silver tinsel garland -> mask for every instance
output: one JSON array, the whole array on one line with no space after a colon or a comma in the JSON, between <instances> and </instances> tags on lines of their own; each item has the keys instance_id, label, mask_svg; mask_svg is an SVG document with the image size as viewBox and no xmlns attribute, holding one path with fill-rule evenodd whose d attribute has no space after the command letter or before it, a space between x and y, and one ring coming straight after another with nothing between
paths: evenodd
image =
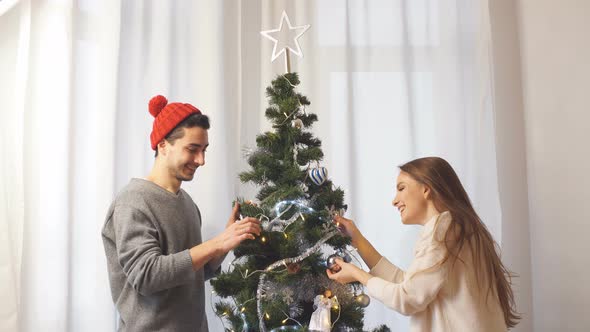
<instances>
[{"instance_id":1,"label":"silver tinsel garland","mask_svg":"<svg viewBox=\"0 0 590 332\"><path fill-rule=\"evenodd\" d=\"M265 270L266 272L270 272L279 267L285 267L289 264L295 263L299 263L320 249L321 246L328 240L339 233L337 230L330 232L323 237L313 246L309 248L302 254L298 256L284 259L278 261L268 266ZM264 323L264 313L262 310L262 299L264 296L264 285L266 278L266 274L262 273L260 277L257 292L257 307L259 322L260 331L267 332L267 329Z\"/></svg>"}]
</instances>

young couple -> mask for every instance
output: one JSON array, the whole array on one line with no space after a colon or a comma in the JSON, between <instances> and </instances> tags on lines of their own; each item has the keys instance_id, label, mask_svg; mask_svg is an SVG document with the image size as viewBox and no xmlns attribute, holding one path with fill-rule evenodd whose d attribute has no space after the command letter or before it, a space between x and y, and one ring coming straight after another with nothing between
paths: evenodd
<instances>
[{"instance_id":1,"label":"young couple","mask_svg":"<svg viewBox=\"0 0 590 332\"><path fill-rule=\"evenodd\" d=\"M184 103L170 103L162 96L156 96L149 101L149 112L155 117L150 138L156 159L151 171L144 179L135 178L116 196L108 211L102 234L107 261L112 297L120 317L119 331L208 331L205 309L204 281L215 275L227 253L245 240L260 234L260 221L253 218L239 219L239 206L235 205L222 233L207 241L201 239L201 216L197 206L186 192L180 188L183 181L191 181L198 167L203 166L208 145L209 118L192 105ZM367 272L353 265L339 260L341 271L334 273L327 270L328 277L342 283L358 281L366 285L370 295L400 313L411 316L412 331L505 331L516 324L520 317L516 313L509 275L496 250L496 243L474 210L466 193L451 166L441 158L432 157L417 159L402 165L396 184L397 194L392 203L400 212L403 224L423 224L423 232L416 246L414 260L407 271L402 271L377 252L350 219L335 217L343 232L352 238L352 243L371 270Z\"/></svg>"}]
</instances>

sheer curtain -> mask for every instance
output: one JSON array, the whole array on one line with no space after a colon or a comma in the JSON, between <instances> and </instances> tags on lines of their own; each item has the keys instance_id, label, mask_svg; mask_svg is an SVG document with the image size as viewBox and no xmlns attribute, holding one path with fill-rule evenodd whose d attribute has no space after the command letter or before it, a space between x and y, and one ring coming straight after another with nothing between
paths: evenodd
<instances>
[{"instance_id":1,"label":"sheer curtain","mask_svg":"<svg viewBox=\"0 0 590 332\"><path fill-rule=\"evenodd\" d=\"M116 329L116 314L111 300L100 233L107 207L115 193L133 177L145 177L154 159L148 140L152 120L147 111L147 102L155 93L194 104L213 119L207 163L192 182L183 185L200 207L204 219L203 232L206 239L219 232L230 211L233 196L253 197L256 189L239 183L237 173L247 167L241 149L255 146L255 135L270 128L264 117L266 85L285 68L280 61L270 64L272 42L261 38L259 31L278 27L281 12L285 9L294 25L312 24L312 28L300 39L305 58L292 58L292 70L300 72L301 90L313 102L309 110L320 116L313 132L322 139L326 165L333 181L345 189L348 213L381 253L404 268L409 264L419 227L403 226L391 204L397 165L419 156L438 155L447 159L456 169L486 224L500 242L501 218L497 189L493 106L491 96L487 1L448 0L188 1L19 1L0 16L3 41L0 86L6 108L2 107L2 154L2 168L0 262L2 303L0 329L30 331L107 331ZM385 323L395 330L407 330L408 319L373 301L367 309L366 329ZM209 311L211 332L222 329L218 319Z\"/></svg>"},{"instance_id":2,"label":"sheer curtain","mask_svg":"<svg viewBox=\"0 0 590 332\"><path fill-rule=\"evenodd\" d=\"M8 331L58 331L95 329L101 331L112 329L115 314L109 294L100 233L105 211L113 194L113 175L114 168L113 139L116 109L116 82L119 36L119 9L117 1L88 2L58 1L33 1L21 0L0 17L3 37L16 39L15 45L2 50L2 57L14 58L15 66L0 81L8 107L2 107L2 135L3 155L7 157L2 159L2 236L8 233L8 241L2 241L2 317L0 329Z\"/></svg>"},{"instance_id":3,"label":"sheer curtain","mask_svg":"<svg viewBox=\"0 0 590 332\"><path fill-rule=\"evenodd\" d=\"M356 1L323 0L308 2L285 2L293 24L313 24L308 34L301 38L305 56L304 61L296 61L295 70L301 72L302 90L312 101L311 110L320 116L316 132L322 140L326 157L323 163L329 170L332 180L344 189L349 206L348 213L381 254L402 267L407 267L413 256L413 246L420 231L419 227L402 225L397 212L391 205L395 190L396 166L414 158L435 155L443 157L453 165L481 216L497 240L501 241L501 213L498 196L495 148L494 116L492 100L489 22L487 1L435 0ZM373 301L366 311L366 328L382 322L397 330L408 330L409 319ZM275 26L284 3L268 1L268 8L263 7L263 17L271 17ZM270 45L262 41L262 58L268 58ZM262 73L266 65L263 60Z\"/></svg>"}]
</instances>

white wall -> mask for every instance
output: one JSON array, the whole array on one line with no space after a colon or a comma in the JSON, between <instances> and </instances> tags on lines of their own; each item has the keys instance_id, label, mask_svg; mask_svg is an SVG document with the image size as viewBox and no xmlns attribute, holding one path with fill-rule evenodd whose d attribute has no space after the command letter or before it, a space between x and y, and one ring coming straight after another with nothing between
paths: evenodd
<instances>
[{"instance_id":1,"label":"white wall","mask_svg":"<svg viewBox=\"0 0 590 332\"><path fill-rule=\"evenodd\" d=\"M518 6L525 127L532 262L532 286L534 318L534 331L590 331L590 229L590 177L588 173L590 169L590 53L590 0L520 0Z\"/></svg>"}]
</instances>

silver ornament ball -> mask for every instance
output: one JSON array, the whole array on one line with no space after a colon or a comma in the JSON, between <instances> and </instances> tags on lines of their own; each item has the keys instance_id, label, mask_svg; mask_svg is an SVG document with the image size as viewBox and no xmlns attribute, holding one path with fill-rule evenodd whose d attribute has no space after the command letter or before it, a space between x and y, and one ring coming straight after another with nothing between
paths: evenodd
<instances>
[{"instance_id":1,"label":"silver ornament ball","mask_svg":"<svg viewBox=\"0 0 590 332\"><path fill-rule=\"evenodd\" d=\"M341 258L344 262L349 263L353 260L352 259L351 255L344 251L339 250L337 253Z\"/></svg>"},{"instance_id":2,"label":"silver ornament ball","mask_svg":"<svg viewBox=\"0 0 590 332\"><path fill-rule=\"evenodd\" d=\"M367 295L363 293L357 296L356 296L355 300L361 307L366 308L370 303L370 297Z\"/></svg>"},{"instance_id":3,"label":"silver ornament ball","mask_svg":"<svg viewBox=\"0 0 590 332\"><path fill-rule=\"evenodd\" d=\"M340 256L336 254L333 254L329 256L326 261L326 265L328 268L332 273L336 273L340 271L341 269L341 267L337 264L336 260L337 258L341 258Z\"/></svg>"}]
</instances>

